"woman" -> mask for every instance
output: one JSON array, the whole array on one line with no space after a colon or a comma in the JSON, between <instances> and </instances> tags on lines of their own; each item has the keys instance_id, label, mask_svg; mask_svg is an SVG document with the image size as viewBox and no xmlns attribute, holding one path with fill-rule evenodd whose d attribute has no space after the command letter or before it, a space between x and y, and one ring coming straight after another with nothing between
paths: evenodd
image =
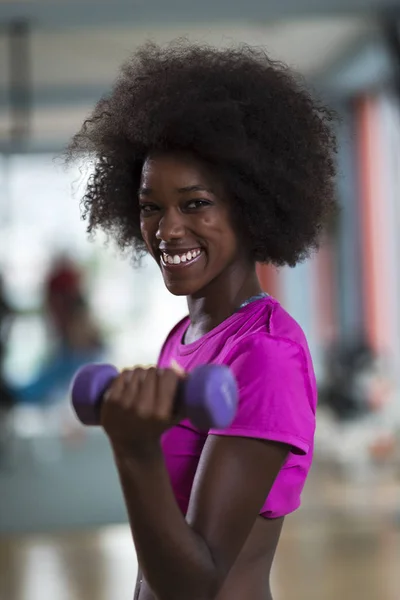
<instances>
[{"instance_id":1,"label":"woman","mask_svg":"<svg viewBox=\"0 0 400 600\"><path fill-rule=\"evenodd\" d=\"M157 368L125 370L112 384L102 411L102 424L110 441L124 494L139 564L136 597L142 600L270 600L270 570L285 516L296 509L312 461L316 402L316 386L310 354L301 328L274 299L262 293L256 274L256 262L294 266L317 245L319 234L334 208L334 138L330 128L331 114L316 104L286 67L270 60L263 51L247 48L220 50L178 42L164 49L150 44L141 48L123 69L110 95L100 101L70 145L69 157L88 156L94 158L94 171L83 198L89 233L99 227L114 237L122 250L133 248L136 257L148 251L158 264L166 286L173 295L187 295L189 315L171 331L162 349ZM238 412L230 428L204 432L172 415L173 396L180 376L203 363L229 364L241 390Z\"/></svg>"}]
</instances>

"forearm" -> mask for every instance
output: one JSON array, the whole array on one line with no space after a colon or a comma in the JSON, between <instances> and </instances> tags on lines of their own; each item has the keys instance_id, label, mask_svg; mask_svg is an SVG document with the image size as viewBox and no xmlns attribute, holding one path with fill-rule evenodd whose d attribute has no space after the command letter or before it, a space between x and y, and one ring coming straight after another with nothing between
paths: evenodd
<instances>
[{"instance_id":1,"label":"forearm","mask_svg":"<svg viewBox=\"0 0 400 600\"><path fill-rule=\"evenodd\" d=\"M205 543L188 525L176 502L162 456L161 448L158 446L150 452L140 456L134 455L128 456L114 449L115 458L124 495L137 554L141 570L158 600L197 600L207 600L213 597L217 583L216 570L210 552Z\"/></svg>"}]
</instances>

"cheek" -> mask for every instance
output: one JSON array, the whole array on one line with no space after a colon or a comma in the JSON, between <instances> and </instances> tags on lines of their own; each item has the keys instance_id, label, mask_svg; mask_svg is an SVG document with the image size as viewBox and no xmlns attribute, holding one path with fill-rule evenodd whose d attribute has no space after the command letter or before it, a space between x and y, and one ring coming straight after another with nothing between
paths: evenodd
<instances>
[{"instance_id":1,"label":"cheek","mask_svg":"<svg viewBox=\"0 0 400 600\"><path fill-rule=\"evenodd\" d=\"M149 252L153 255L153 250L151 242L152 238L153 240L152 233L152 229L153 228L149 227L149 223L141 221L140 225L140 229L142 237L143 240Z\"/></svg>"},{"instance_id":2,"label":"cheek","mask_svg":"<svg viewBox=\"0 0 400 600\"><path fill-rule=\"evenodd\" d=\"M146 229L145 225L141 219L140 224L140 229L143 240L146 242L147 238L147 227Z\"/></svg>"},{"instance_id":3,"label":"cheek","mask_svg":"<svg viewBox=\"0 0 400 600\"><path fill-rule=\"evenodd\" d=\"M218 218L208 218L204 219L204 226L206 231L213 234L214 243L219 255L222 257L226 257L235 254L238 246L237 235L229 222L227 216L224 215L224 219Z\"/></svg>"},{"instance_id":4,"label":"cheek","mask_svg":"<svg viewBox=\"0 0 400 600\"><path fill-rule=\"evenodd\" d=\"M151 243L151 236L147 227L142 227L142 225L141 224L140 229L142 236L143 241L149 254L154 258L155 258L154 250Z\"/></svg>"}]
</instances>

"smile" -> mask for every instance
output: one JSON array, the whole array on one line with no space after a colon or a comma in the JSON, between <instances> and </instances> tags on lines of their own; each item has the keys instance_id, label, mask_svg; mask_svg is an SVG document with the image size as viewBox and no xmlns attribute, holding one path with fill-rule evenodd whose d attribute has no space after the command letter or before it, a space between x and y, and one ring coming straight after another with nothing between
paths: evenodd
<instances>
[{"instance_id":1,"label":"smile","mask_svg":"<svg viewBox=\"0 0 400 600\"><path fill-rule=\"evenodd\" d=\"M200 248L196 248L180 254L171 254L164 252L161 253L161 262L163 267L172 269L186 267L191 265L199 259L203 252Z\"/></svg>"}]
</instances>

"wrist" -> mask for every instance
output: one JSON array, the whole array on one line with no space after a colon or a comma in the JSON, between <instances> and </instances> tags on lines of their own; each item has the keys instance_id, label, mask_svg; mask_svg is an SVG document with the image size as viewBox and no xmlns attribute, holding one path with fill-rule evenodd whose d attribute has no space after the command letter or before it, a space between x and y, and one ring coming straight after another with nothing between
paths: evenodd
<instances>
[{"instance_id":1,"label":"wrist","mask_svg":"<svg viewBox=\"0 0 400 600\"><path fill-rule=\"evenodd\" d=\"M133 441L128 444L124 443L122 444L117 441L110 441L115 459L119 462L133 461L136 462L144 462L153 461L162 458L162 450L160 440L153 440L151 441L143 441L137 442Z\"/></svg>"}]
</instances>

